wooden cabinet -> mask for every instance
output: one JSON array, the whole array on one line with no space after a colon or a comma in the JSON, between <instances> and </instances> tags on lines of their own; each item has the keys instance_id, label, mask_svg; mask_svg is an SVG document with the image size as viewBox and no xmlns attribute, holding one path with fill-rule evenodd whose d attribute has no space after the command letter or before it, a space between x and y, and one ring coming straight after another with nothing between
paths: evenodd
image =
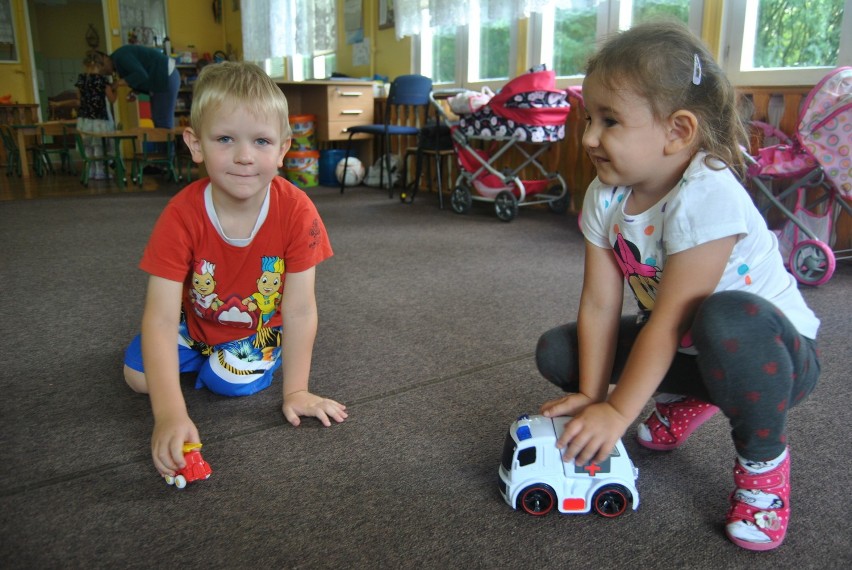
<instances>
[{"instance_id":1,"label":"wooden cabinet","mask_svg":"<svg viewBox=\"0 0 852 570\"><path fill-rule=\"evenodd\" d=\"M364 81L309 81L305 82L279 82L278 84L288 99L290 114L308 114L316 116L315 128L318 140L322 142L348 140L348 127L374 123L374 106L373 83ZM354 140L369 138L369 135L355 135Z\"/></svg>"},{"instance_id":2,"label":"wooden cabinet","mask_svg":"<svg viewBox=\"0 0 852 570\"><path fill-rule=\"evenodd\" d=\"M0 124L5 125L20 125L33 124L39 122L38 114L39 104L16 104L0 104Z\"/></svg>"}]
</instances>

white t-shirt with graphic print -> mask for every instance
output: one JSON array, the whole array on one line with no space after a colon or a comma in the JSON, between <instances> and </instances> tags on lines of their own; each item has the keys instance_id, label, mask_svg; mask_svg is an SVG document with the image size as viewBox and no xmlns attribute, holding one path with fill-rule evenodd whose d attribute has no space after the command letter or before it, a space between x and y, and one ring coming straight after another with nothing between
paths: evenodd
<instances>
[{"instance_id":1,"label":"white t-shirt with graphic print","mask_svg":"<svg viewBox=\"0 0 852 570\"><path fill-rule=\"evenodd\" d=\"M624 210L631 188L606 186L597 177L590 185L584 198L582 227L585 237L596 246L612 249L642 311L652 311L657 287L668 256L716 239L736 235L738 239L715 291L740 290L751 292L770 301L784 313L802 335L815 340L820 322L804 301L793 276L785 270L775 234L770 230L747 192L729 170L713 170L704 163L705 153L698 153L688 167L680 183L655 205L639 215L627 215Z\"/></svg>"}]
</instances>

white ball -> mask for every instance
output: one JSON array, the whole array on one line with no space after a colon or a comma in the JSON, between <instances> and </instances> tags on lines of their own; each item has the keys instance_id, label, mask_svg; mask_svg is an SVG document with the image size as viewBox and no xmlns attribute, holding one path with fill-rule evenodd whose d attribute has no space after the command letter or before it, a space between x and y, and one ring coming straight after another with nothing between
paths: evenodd
<instances>
[{"instance_id":1,"label":"white ball","mask_svg":"<svg viewBox=\"0 0 852 570\"><path fill-rule=\"evenodd\" d=\"M365 169L360 160L354 157L350 157L347 159L341 159L336 166L335 172L338 182L342 182L344 175L344 165L346 165L345 181L344 186L357 186L362 182L366 174Z\"/></svg>"}]
</instances>

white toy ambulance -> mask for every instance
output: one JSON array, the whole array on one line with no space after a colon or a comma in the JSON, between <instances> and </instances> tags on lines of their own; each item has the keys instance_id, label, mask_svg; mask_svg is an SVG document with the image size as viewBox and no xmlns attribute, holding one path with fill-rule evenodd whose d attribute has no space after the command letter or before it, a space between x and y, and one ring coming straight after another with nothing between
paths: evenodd
<instances>
[{"instance_id":1,"label":"white toy ambulance","mask_svg":"<svg viewBox=\"0 0 852 570\"><path fill-rule=\"evenodd\" d=\"M629 458L620 439L607 461L579 466L572 461L562 461L561 450L556 447L556 441L571 418L566 416L550 418L540 415L521 415L510 427L506 437L499 471L499 490L504 499L511 507L536 516L546 515L556 506L560 513L587 513L593 511L605 517L612 518L623 514L629 506L636 510L639 504L639 495L634 481L638 478L638 470Z\"/></svg>"}]
</instances>

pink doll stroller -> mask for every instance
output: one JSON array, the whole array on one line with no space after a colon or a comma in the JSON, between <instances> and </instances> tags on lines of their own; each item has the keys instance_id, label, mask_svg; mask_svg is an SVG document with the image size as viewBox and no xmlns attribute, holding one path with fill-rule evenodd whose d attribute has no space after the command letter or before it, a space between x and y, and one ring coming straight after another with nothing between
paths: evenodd
<instances>
[{"instance_id":1,"label":"pink doll stroller","mask_svg":"<svg viewBox=\"0 0 852 570\"><path fill-rule=\"evenodd\" d=\"M835 220L842 212L852 215L852 208L846 200L852 196L852 67L841 67L830 72L814 88L803 101L795 141L768 124L752 121L752 126L763 131L764 136L778 137L782 144L759 149L757 156L745 155L749 165L748 178L767 200L763 213L774 205L787 219L777 232L782 255L788 263L788 268L801 284L816 286L827 282L835 272L836 260L852 258L852 249L833 250ZM772 186L786 182L790 185L773 193ZM795 197L792 211L783 201Z\"/></svg>"},{"instance_id":2,"label":"pink doll stroller","mask_svg":"<svg viewBox=\"0 0 852 570\"><path fill-rule=\"evenodd\" d=\"M470 114L462 115L457 126L452 127L452 138L460 169L451 198L453 211L463 215L469 211L474 201L493 202L497 218L508 223L517 215L519 206L546 204L556 213L566 212L568 201L568 186L559 172L549 172L539 159L553 143L560 141L565 137L565 122L570 110L565 91L555 89L555 74L551 71L540 70L527 72L507 83L487 104ZM497 161L513 148L524 158L515 168L497 169ZM528 166L538 170L540 177L529 180L521 180L520 175ZM470 140L491 141L487 149L471 147Z\"/></svg>"}]
</instances>

